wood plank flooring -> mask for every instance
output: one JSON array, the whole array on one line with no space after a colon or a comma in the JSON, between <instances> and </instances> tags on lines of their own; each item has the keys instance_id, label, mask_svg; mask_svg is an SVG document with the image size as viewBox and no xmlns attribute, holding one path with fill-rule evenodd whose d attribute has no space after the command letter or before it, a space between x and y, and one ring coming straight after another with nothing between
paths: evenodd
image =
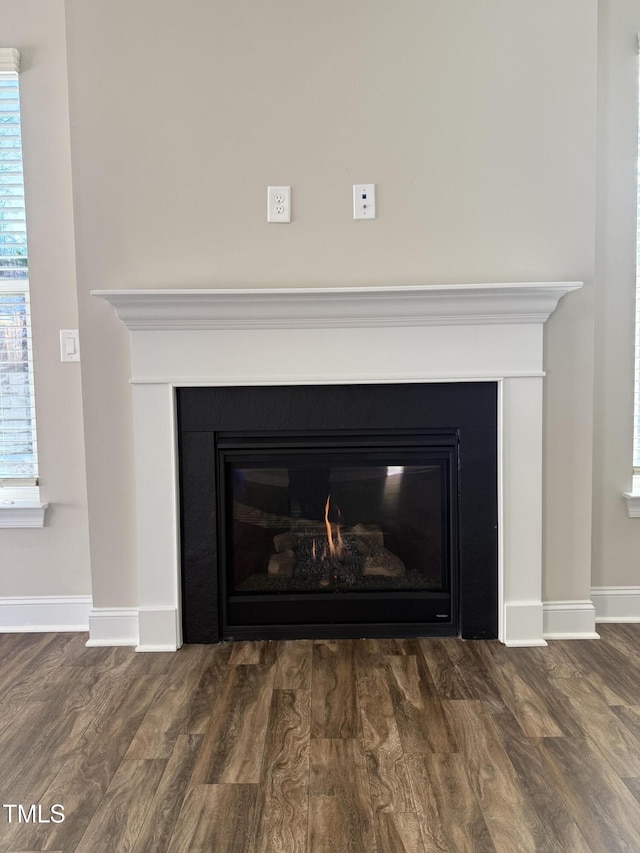
<instances>
[{"instance_id":1,"label":"wood plank flooring","mask_svg":"<svg viewBox=\"0 0 640 853\"><path fill-rule=\"evenodd\" d=\"M529 853L611 853L640 850L640 625L601 625L601 640L551 642L547 648L509 649L496 642L465 642L457 639L292 641L186 646L176 653L138 654L128 648L86 649L86 636L76 634L0 635L0 853L210 853ZM64 805L64 822L52 821L52 805Z\"/></svg>"}]
</instances>

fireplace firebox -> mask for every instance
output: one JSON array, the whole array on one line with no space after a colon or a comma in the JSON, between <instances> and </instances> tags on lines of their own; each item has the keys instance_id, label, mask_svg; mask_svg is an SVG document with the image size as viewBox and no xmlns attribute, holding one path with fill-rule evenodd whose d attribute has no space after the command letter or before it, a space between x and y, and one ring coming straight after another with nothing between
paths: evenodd
<instances>
[{"instance_id":1,"label":"fireplace firebox","mask_svg":"<svg viewBox=\"0 0 640 853\"><path fill-rule=\"evenodd\" d=\"M351 622L366 624L422 622L456 628L455 599L457 520L454 477L457 470L457 438L453 430L448 434L382 434L366 431L353 434L292 434L237 436L222 433L218 440L222 592L226 607L226 625L332 625Z\"/></svg>"},{"instance_id":2,"label":"fireplace firebox","mask_svg":"<svg viewBox=\"0 0 640 853\"><path fill-rule=\"evenodd\" d=\"M183 628L186 642L214 642L225 639L380 636L448 636L491 638L497 637L497 395L495 382L475 383L180 388L177 392L179 443Z\"/></svg>"}]
</instances>

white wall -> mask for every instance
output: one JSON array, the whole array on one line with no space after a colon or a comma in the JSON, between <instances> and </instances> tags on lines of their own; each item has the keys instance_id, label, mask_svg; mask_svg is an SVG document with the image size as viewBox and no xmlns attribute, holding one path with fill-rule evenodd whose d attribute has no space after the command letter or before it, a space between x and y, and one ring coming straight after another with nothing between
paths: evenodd
<instances>
[{"instance_id":1,"label":"white wall","mask_svg":"<svg viewBox=\"0 0 640 853\"><path fill-rule=\"evenodd\" d=\"M631 487L633 355L636 246L636 197L638 118L638 69L637 34L640 30L640 6L636 0L600 0L600 15L598 110L598 202L597 259L594 484L593 586L640 586L640 519L629 519L621 495Z\"/></svg>"},{"instance_id":2,"label":"white wall","mask_svg":"<svg viewBox=\"0 0 640 853\"><path fill-rule=\"evenodd\" d=\"M60 364L58 329L78 326L76 292L64 8L63 0L2 0L0 39L2 46L19 48L22 56L21 91L26 200L35 369L36 406L42 498L52 503L44 530L0 530L0 596L87 595L91 592L81 396L80 364Z\"/></svg>"},{"instance_id":3,"label":"white wall","mask_svg":"<svg viewBox=\"0 0 640 853\"><path fill-rule=\"evenodd\" d=\"M75 211L94 595L97 606L135 605L137 592L133 550L132 451L128 338L109 306L88 296L91 288L397 284L584 279L584 291L566 298L548 325L545 439L545 594L548 599L588 599L590 581L597 4L595 0L403 0L330 0L326 2L186 0L179 4L165 0L67 0ZM273 227L264 221L267 184L293 185L293 224ZM379 218L373 222L352 222L350 197L353 182L376 182Z\"/></svg>"}]
</instances>

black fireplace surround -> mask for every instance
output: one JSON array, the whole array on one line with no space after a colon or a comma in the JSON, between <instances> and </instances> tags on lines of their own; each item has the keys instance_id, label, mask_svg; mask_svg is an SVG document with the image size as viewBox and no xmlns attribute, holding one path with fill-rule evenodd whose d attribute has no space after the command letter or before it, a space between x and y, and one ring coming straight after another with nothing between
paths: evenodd
<instances>
[{"instance_id":1,"label":"black fireplace surround","mask_svg":"<svg viewBox=\"0 0 640 853\"><path fill-rule=\"evenodd\" d=\"M185 643L210 643L222 640L321 637L457 636L488 639L497 637L498 579L497 482L497 384L490 382L463 383L177 388L181 538L182 620Z\"/></svg>"}]
</instances>

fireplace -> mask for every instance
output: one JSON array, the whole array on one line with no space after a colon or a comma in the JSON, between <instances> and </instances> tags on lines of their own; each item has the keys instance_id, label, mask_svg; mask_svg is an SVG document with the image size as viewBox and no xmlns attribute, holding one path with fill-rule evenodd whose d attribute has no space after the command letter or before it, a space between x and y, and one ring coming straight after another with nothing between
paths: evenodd
<instances>
[{"instance_id":1,"label":"fireplace","mask_svg":"<svg viewBox=\"0 0 640 853\"><path fill-rule=\"evenodd\" d=\"M544 645L542 591L542 451L543 325L562 297L581 286L579 281L403 287L204 290L127 290L94 292L111 303L131 333L133 421L135 464L138 603L125 614L95 608L90 617L91 644L136 643L139 650L177 649L183 641L183 600L191 594L181 580L181 555L187 530L181 529L178 472L177 400L184 389L305 388L408 385L423 388L460 386L493 387L496 417L497 477L497 580L491 593L497 613L498 638L509 645ZM474 583L474 571L466 574L461 551L458 561L460 632L465 634L465 596ZM272 426L212 426L213 433L271 431ZM273 430L350 430L353 426L286 426L277 422ZM459 541L464 540L465 523L459 501ZM458 428L456 420L426 426ZM364 428L386 431L387 424L364 424ZM424 423L395 426L410 431L424 427ZM350 520L350 526L377 522ZM479 585L491 590L479 574ZM387 468L408 466L387 462Z\"/></svg>"},{"instance_id":2,"label":"fireplace","mask_svg":"<svg viewBox=\"0 0 640 853\"><path fill-rule=\"evenodd\" d=\"M185 388L177 390L181 511L182 624L186 642L214 642L220 639L363 636L458 635L470 638L497 637L498 560L497 477L497 388L495 383L412 384Z\"/></svg>"}]
</instances>

